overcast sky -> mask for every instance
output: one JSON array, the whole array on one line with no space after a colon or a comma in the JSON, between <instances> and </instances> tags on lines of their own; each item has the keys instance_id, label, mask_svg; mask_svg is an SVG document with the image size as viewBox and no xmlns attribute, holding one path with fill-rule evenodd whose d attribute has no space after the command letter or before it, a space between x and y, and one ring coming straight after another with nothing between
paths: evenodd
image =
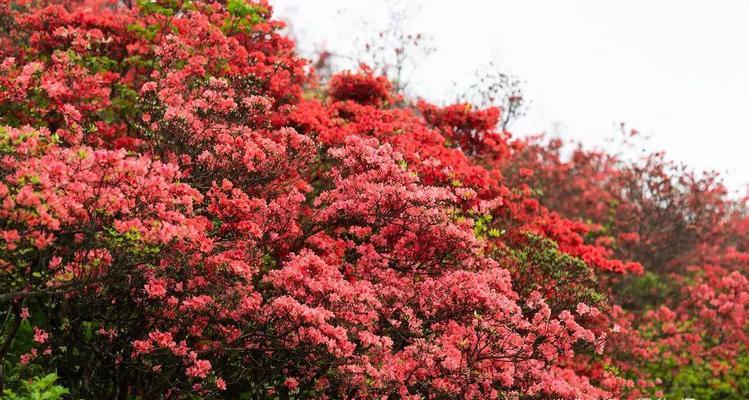
<instances>
[{"instance_id":1,"label":"overcast sky","mask_svg":"<svg viewBox=\"0 0 749 400\"><path fill-rule=\"evenodd\" d=\"M631 0L621 1L585 0L511 1L497 0L411 1L413 11L406 30L431 35L435 52L419 66L411 85L413 91L432 100L444 99L452 91L452 84L469 85L475 66L489 62L498 63L503 69L525 81L525 95L531 102L528 114L511 128L518 135L543 132L579 140L591 145L603 145L605 137L611 137L622 121L650 136L649 148L666 151L671 158L684 161L698 168L723 171L731 188L740 189L749 181L746 155L749 137L749 1ZM303 55L324 47L340 53L355 53L355 38L365 37L384 27L389 18L386 0L270 0L278 16L290 21Z\"/></svg>"}]
</instances>

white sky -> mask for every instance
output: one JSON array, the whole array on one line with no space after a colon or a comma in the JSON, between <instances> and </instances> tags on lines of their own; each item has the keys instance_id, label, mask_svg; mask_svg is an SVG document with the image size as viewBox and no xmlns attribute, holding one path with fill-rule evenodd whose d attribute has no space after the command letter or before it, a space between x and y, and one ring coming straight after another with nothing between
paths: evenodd
<instances>
[{"instance_id":1,"label":"white sky","mask_svg":"<svg viewBox=\"0 0 749 400\"><path fill-rule=\"evenodd\" d=\"M418 67L412 85L413 91L432 100L445 100L454 82L467 86L477 65L492 61L525 82L525 97L531 101L528 114L510 129L517 135L543 132L579 140L589 145L603 145L622 121L651 137L649 146L700 169L718 170L724 173L731 188L742 189L749 180L746 156L749 137L749 1L633 0L620 1L596 0L459 0L411 1L417 5L406 30L428 34L437 50ZM278 16L291 22L303 55L322 47L344 54L356 53L354 38L370 35L387 24L387 2L382 0L270 0Z\"/></svg>"}]
</instances>

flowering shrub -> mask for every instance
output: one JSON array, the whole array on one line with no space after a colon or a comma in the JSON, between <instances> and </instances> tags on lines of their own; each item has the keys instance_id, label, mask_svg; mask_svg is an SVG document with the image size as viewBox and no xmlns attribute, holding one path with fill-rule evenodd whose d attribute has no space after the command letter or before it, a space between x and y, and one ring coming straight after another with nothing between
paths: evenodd
<instances>
[{"instance_id":1,"label":"flowering shrub","mask_svg":"<svg viewBox=\"0 0 749 400\"><path fill-rule=\"evenodd\" d=\"M554 179L569 183L571 169L548 147L515 141L497 127L501 110L408 103L392 93L390 81L366 68L336 75L321 92L305 92L314 82L265 1L9 1L0 1L0 221L0 300L4 325L0 346L2 388L20 389L29 378L54 372L75 397L425 398L596 398L632 395L686 384L687 363L697 375L745 351L746 277L738 266L747 244L741 239L710 242L721 230L693 236L700 255L683 258L712 265L701 275L684 275L683 296L635 318L624 294L644 279L643 264L654 273L680 270L678 262L654 265L650 253L676 236L635 231L631 225L654 196L628 197L602 183L621 179L639 184L652 170L631 174L613 163L599 176L581 175L598 194L581 196L564 190L583 187L585 181L561 188ZM719 191L682 200L689 211L657 221L681 221L715 205L727 207ZM628 220L609 222L606 206L597 203L588 216L568 203L618 200ZM720 328L732 336L718 343L704 341L704 334ZM662 355L677 364L648 369L646 362ZM727 225L738 239L746 223L738 216ZM735 251L719 258L712 250L725 244ZM700 359L684 360L683 349L699 350ZM635 346L608 349L611 341ZM681 190L661 191L682 199Z\"/></svg>"},{"instance_id":2,"label":"flowering shrub","mask_svg":"<svg viewBox=\"0 0 749 400\"><path fill-rule=\"evenodd\" d=\"M745 285L747 266L745 199L731 200L715 174L695 174L685 167L665 160L663 153L649 154L629 162L613 155L577 147L568 161L561 157L560 142L533 138L513 148L517 151L501 165L503 170L515 183L539 194L542 203L589 226L587 241L604 245L619 259L641 262L646 272L641 275L600 277L610 289L610 300L616 304L610 319L622 332L613 339L618 343L608 347L613 350L605 367L633 380L638 386L632 394L644 393L648 395L717 398L741 398L745 396L748 381L728 366L742 363L748 349L746 317L749 294ZM534 171L524 175L516 171Z\"/></svg>"},{"instance_id":3,"label":"flowering shrub","mask_svg":"<svg viewBox=\"0 0 749 400\"><path fill-rule=\"evenodd\" d=\"M329 84L330 98L337 101L350 100L363 104L376 106L390 103L392 101L391 97L391 85L385 76L374 76L372 71L365 65L361 65L362 71L358 73L345 72L341 74L333 76Z\"/></svg>"}]
</instances>

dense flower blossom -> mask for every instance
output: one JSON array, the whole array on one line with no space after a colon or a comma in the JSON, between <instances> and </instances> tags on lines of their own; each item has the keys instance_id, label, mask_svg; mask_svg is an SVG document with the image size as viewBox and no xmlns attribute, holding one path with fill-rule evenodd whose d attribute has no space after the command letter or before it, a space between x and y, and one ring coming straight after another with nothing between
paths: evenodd
<instances>
[{"instance_id":1,"label":"dense flower blossom","mask_svg":"<svg viewBox=\"0 0 749 400\"><path fill-rule=\"evenodd\" d=\"M9 327L4 342L29 333L31 346L0 351L3 361L57 371L76 397L146 397L159 392L170 398L294 396L312 398L599 398L656 392L666 385L644 364L660 356L679 365L705 363L715 374L729 374L724 362L746 351L748 305L746 219L730 219L721 191L708 181L683 178L681 186L662 183L669 175L655 157L639 168L624 168L612 159L580 150L569 163L562 161L556 146L515 139L497 128L501 109L455 105L409 104L393 92L389 81L366 67L334 76L318 98L304 93L312 79L264 0L115 2L86 0L65 3L0 1L0 220L0 297ZM687 261L703 274L682 275L683 288L676 300L635 314L626 282L649 280L648 272L678 271ZM659 197L637 196L634 189L646 176ZM684 214L660 212L663 199L677 201ZM656 216L660 229L638 230L638 222ZM671 247L678 236L686 234L691 246ZM737 233L732 241L719 237L720 227ZM680 224L685 219L699 225L697 232ZM703 338L724 333L718 344Z\"/></svg>"},{"instance_id":2,"label":"dense flower blossom","mask_svg":"<svg viewBox=\"0 0 749 400\"><path fill-rule=\"evenodd\" d=\"M362 71L356 73L346 72L334 76L329 83L330 99L337 101L351 100L361 104L376 106L386 105L392 101L392 91L390 81L384 76L374 76L370 68L365 65L361 66Z\"/></svg>"}]
</instances>

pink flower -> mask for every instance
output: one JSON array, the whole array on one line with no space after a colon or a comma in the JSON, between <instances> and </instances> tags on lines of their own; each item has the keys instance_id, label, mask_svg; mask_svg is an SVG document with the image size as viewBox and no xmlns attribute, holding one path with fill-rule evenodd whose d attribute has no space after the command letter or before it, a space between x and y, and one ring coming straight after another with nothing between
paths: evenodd
<instances>
[{"instance_id":1,"label":"pink flower","mask_svg":"<svg viewBox=\"0 0 749 400\"><path fill-rule=\"evenodd\" d=\"M73 106L69 104L63 104L63 113L67 123L77 123L81 121L82 117L81 113Z\"/></svg>"},{"instance_id":2,"label":"pink flower","mask_svg":"<svg viewBox=\"0 0 749 400\"><path fill-rule=\"evenodd\" d=\"M2 231L2 236L4 241L5 240L7 244L8 242L8 249L11 250L15 249L15 243L20 239L20 235L17 230L8 230L6 231ZM11 249L10 245L14 245Z\"/></svg>"},{"instance_id":3,"label":"pink flower","mask_svg":"<svg viewBox=\"0 0 749 400\"><path fill-rule=\"evenodd\" d=\"M285 386L290 390L294 390L298 387L299 383L298 380L292 377L285 379L284 386Z\"/></svg>"},{"instance_id":4,"label":"pink flower","mask_svg":"<svg viewBox=\"0 0 749 400\"><path fill-rule=\"evenodd\" d=\"M21 309L20 316L22 320L24 320L28 319L30 316L30 314L28 308L24 307Z\"/></svg>"},{"instance_id":5,"label":"pink flower","mask_svg":"<svg viewBox=\"0 0 749 400\"><path fill-rule=\"evenodd\" d=\"M148 283L144 285L144 289L149 298L161 298L165 296L167 292L166 287L166 282L161 279L150 279Z\"/></svg>"},{"instance_id":6,"label":"pink flower","mask_svg":"<svg viewBox=\"0 0 749 400\"><path fill-rule=\"evenodd\" d=\"M149 338L160 347L170 348L176 345L174 341L171 333L167 332L154 331L149 334Z\"/></svg>"},{"instance_id":7,"label":"pink flower","mask_svg":"<svg viewBox=\"0 0 749 400\"><path fill-rule=\"evenodd\" d=\"M196 377L205 378L210 371L212 367L211 363L207 360L196 360L193 365L187 368L186 373L188 377Z\"/></svg>"},{"instance_id":8,"label":"pink flower","mask_svg":"<svg viewBox=\"0 0 749 400\"><path fill-rule=\"evenodd\" d=\"M34 341L40 344L44 343L48 340L49 334L43 330L38 328L39 327L34 327L34 338L33 336Z\"/></svg>"},{"instance_id":9,"label":"pink flower","mask_svg":"<svg viewBox=\"0 0 749 400\"><path fill-rule=\"evenodd\" d=\"M153 349L153 343L149 340L137 340L133 342L133 347L135 351L136 354L145 354L150 353Z\"/></svg>"},{"instance_id":10,"label":"pink flower","mask_svg":"<svg viewBox=\"0 0 749 400\"><path fill-rule=\"evenodd\" d=\"M147 92L156 90L157 86L157 83L153 81L148 81L150 82L146 82L141 88L141 94L147 93Z\"/></svg>"},{"instance_id":11,"label":"pink flower","mask_svg":"<svg viewBox=\"0 0 749 400\"><path fill-rule=\"evenodd\" d=\"M60 266L62 262L62 258L57 256L52 258L48 266L49 269L52 270L57 270Z\"/></svg>"},{"instance_id":12,"label":"pink flower","mask_svg":"<svg viewBox=\"0 0 749 400\"><path fill-rule=\"evenodd\" d=\"M37 355L37 350L34 348L32 348L31 351L20 356L20 363L25 366L29 364L31 360L33 360Z\"/></svg>"},{"instance_id":13,"label":"pink flower","mask_svg":"<svg viewBox=\"0 0 749 400\"><path fill-rule=\"evenodd\" d=\"M222 391L226 390L226 385L225 381L221 378L217 378L215 384L216 382L216 385L217 389Z\"/></svg>"},{"instance_id":14,"label":"pink flower","mask_svg":"<svg viewBox=\"0 0 749 400\"><path fill-rule=\"evenodd\" d=\"M182 305L182 309L186 310L190 310L199 311L204 309L214 301L210 296L204 295L198 295L200 296L195 296L184 300Z\"/></svg>"}]
</instances>

